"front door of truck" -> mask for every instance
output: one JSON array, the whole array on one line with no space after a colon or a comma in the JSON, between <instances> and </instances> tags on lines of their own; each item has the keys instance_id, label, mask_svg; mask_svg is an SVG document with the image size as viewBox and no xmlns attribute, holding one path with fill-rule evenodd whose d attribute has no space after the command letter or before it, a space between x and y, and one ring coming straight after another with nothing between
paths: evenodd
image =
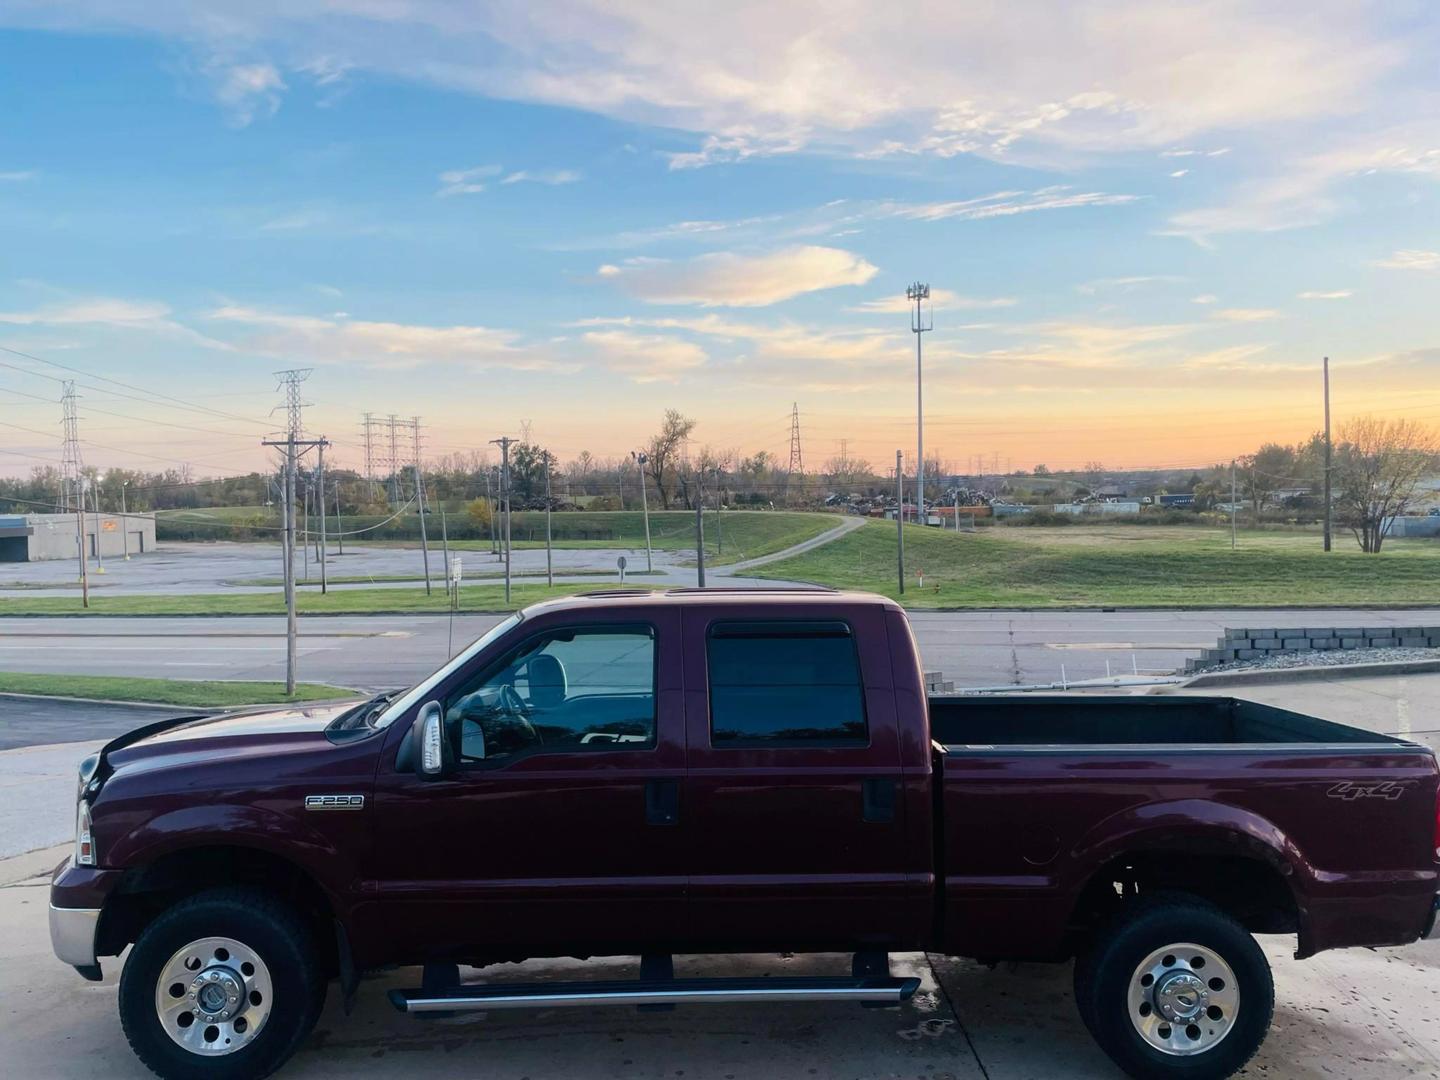
<instances>
[{"instance_id":1,"label":"front door of truck","mask_svg":"<svg viewBox=\"0 0 1440 1080\"><path fill-rule=\"evenodd\" d=\"M610 611L584 623L540 619L498 656L484 657L437 690L459 761L453 777L431 782L390 762L378 778L376 876L384 921L400 954L422 957L430 946L486 954L634 951L668 938L682 923L685 886L678 806L684 769L683 726L678 663L679 615L652 608L640 616Z\"/></svg>"},{"instance_id":2,"label":"front door of truck","mask_svg":"<svg viewBox=\"0 0 1440 1080\"><path fill-rule=\"evenodd\" d=\"M900 756L886 632L880 607L841 608L819 604L786 606L783 617L747 615L741 607L695 606L685 612L685 671L688 775L684 799L687 829L694 842L690 892L693 925L721 945L739 948L847 948L861 939L880 947L907 933L919 882L907 870Z\"/></svg>"}]
</instances>

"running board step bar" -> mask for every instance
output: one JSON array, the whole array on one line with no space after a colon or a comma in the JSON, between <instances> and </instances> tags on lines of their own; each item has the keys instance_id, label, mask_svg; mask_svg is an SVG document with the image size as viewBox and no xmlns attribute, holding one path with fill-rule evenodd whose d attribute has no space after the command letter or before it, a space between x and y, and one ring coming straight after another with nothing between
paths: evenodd
<instances>
[{"instance_id":1,"label":"running board step bar","mask_svg":"<svg viewBox=\"0 0 1440 1080\"><path fill-rule=\"evenodd\" d=\"M598 980L561 983L463 985L440 991L390 989L387 996L399 1011L413 1014L466 1012L508 1009L633 1005L769 1003L829 1001L892 1005L908 1000L919 987L919 978L864 977L762 978L735 979Z\"/></svg>"}]
</instances>

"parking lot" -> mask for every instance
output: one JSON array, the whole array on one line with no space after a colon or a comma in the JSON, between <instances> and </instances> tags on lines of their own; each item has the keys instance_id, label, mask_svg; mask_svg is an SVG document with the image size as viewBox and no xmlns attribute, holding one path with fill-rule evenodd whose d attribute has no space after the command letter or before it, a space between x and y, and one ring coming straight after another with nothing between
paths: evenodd
<instances>
[{"instance_id":1,"label":"parking lot","mask_svg":"<svg viewBox=\"0 0 1440 1080\"><path fill-rule=\"evenodd\" d=\"M623 1008L505 1012L454 1021L422 1021L394 1012L383 991L418 984L416 968L380 973L366 979L349 1017L333 992L314 1035L281 1075L298 1078L433 1078L659 1077L711 1080L830 1077L1007 1080L1118 1080L1120 1075L1091 1040L1073 1009L1070 965L1003 965L992 969L970 961L923 954L895 956L895 973L919 975L922 989L910 1003L896 1010L862 1010L853 1006L693 1006L668 1013L642 1013ZM1276 1012L1271 1036L1243 1076L1293 1080L1388 1080L1440 1076L1440 940L1395 949L1338 951L1300 962L1292 960L1293 938L1262 938L1276 977ZM0 1036L6 1076L91 1080L99 1067L116 1080L149 1075L129 1051L117 1020L114 992L122 960L106 959L104 983L89 984L52 957L46 924L48 874L69 852L63 845L0 860ZM1231 692L1369 728L1434 741L1440 709L1440 674L1270 684ZM71 742L0 752L7 837L57 840L68 830L74 761L94 742ZM824 974L844 971L846 957L685 957L676 964L679 974ZM635 961L621 959L583 970L573 961L538 961L464 973L468 979L539 980L559 975L624 977L636 973Z\"/></svg>"}]
</instances>

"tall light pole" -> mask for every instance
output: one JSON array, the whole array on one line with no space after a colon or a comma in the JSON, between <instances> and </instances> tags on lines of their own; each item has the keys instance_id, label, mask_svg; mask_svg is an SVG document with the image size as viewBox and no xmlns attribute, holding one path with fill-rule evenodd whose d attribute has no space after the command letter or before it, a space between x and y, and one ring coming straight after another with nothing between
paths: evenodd
<instances>
[{"instance_id":1,"label":"tall light pole","mask_svg":"<svg viewBox=\"0 0 1440 1080\"><path fill-rule=\"evenodd\" d=\"M1332 551L1332 465L1333 447L1331 433L1329 361L1328 356L1323 358L1323 385L1325 436L1324 461L1324 505L1323 550L1327 552Z\"/></svg>"},{"instance_id":2,"label":"tall light pole","mask_svg":"<svg viewBox=\"0 0 1440 1080\"><path fill-rule=\"evenodd\" d=\"M922 334L933 329L933 306L931 310L929 325L925 322L922 303L930 298L929 284L917 282L906 288L906 299L915 305L911 315L911 328L916 337L917 393L917 522L925 524L924 497L923 414L922 343Z\"/></svg>"},{"instance_id":3,"label":"tall light pole","mask_svg":"<svg viewBox=\"0 0 1440 1080\"><path fill-rule=\"evenodd\" d=\"M648 461L648 457L644 452L632 451L631 456L636 464L642 496L642 511L644 522L647 558L647 573L653 573L653 560L651 542L650 526L648 516L648 499L645 482L644 467Z\"/></svg>"}]
</instances>

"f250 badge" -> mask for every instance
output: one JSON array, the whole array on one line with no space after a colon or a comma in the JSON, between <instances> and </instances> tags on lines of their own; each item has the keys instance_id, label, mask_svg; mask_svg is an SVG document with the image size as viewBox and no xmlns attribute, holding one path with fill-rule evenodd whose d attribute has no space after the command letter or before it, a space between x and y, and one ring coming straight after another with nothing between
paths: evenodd
<instances>
[{"instance_id":1,"label":"f250 badge","mask_svg":"<svg viewBox=\"0 0 1440 1080\"><path fill-rule=\"evenodd\" d=\"M306 810L314 811L335 810L358 810L363 809L366 797L362 794L315 794L305 796L304 805Z\"/></svg>"},{"instance_id":2,"label":"f250 badge","mask_svg":"<svg viewBox=\"0 0 1440 1080\"><path fill-rule=\"evenodd\" d=\"M1404 794L1405 784L1394 781L1383 781L1360 783L1347 781L1334 784L1327 792L1327 797L1348 801L1354 801L1360 799L1384 799L1392 801L1398 799Z\"/></svg>"}]
</instances>

